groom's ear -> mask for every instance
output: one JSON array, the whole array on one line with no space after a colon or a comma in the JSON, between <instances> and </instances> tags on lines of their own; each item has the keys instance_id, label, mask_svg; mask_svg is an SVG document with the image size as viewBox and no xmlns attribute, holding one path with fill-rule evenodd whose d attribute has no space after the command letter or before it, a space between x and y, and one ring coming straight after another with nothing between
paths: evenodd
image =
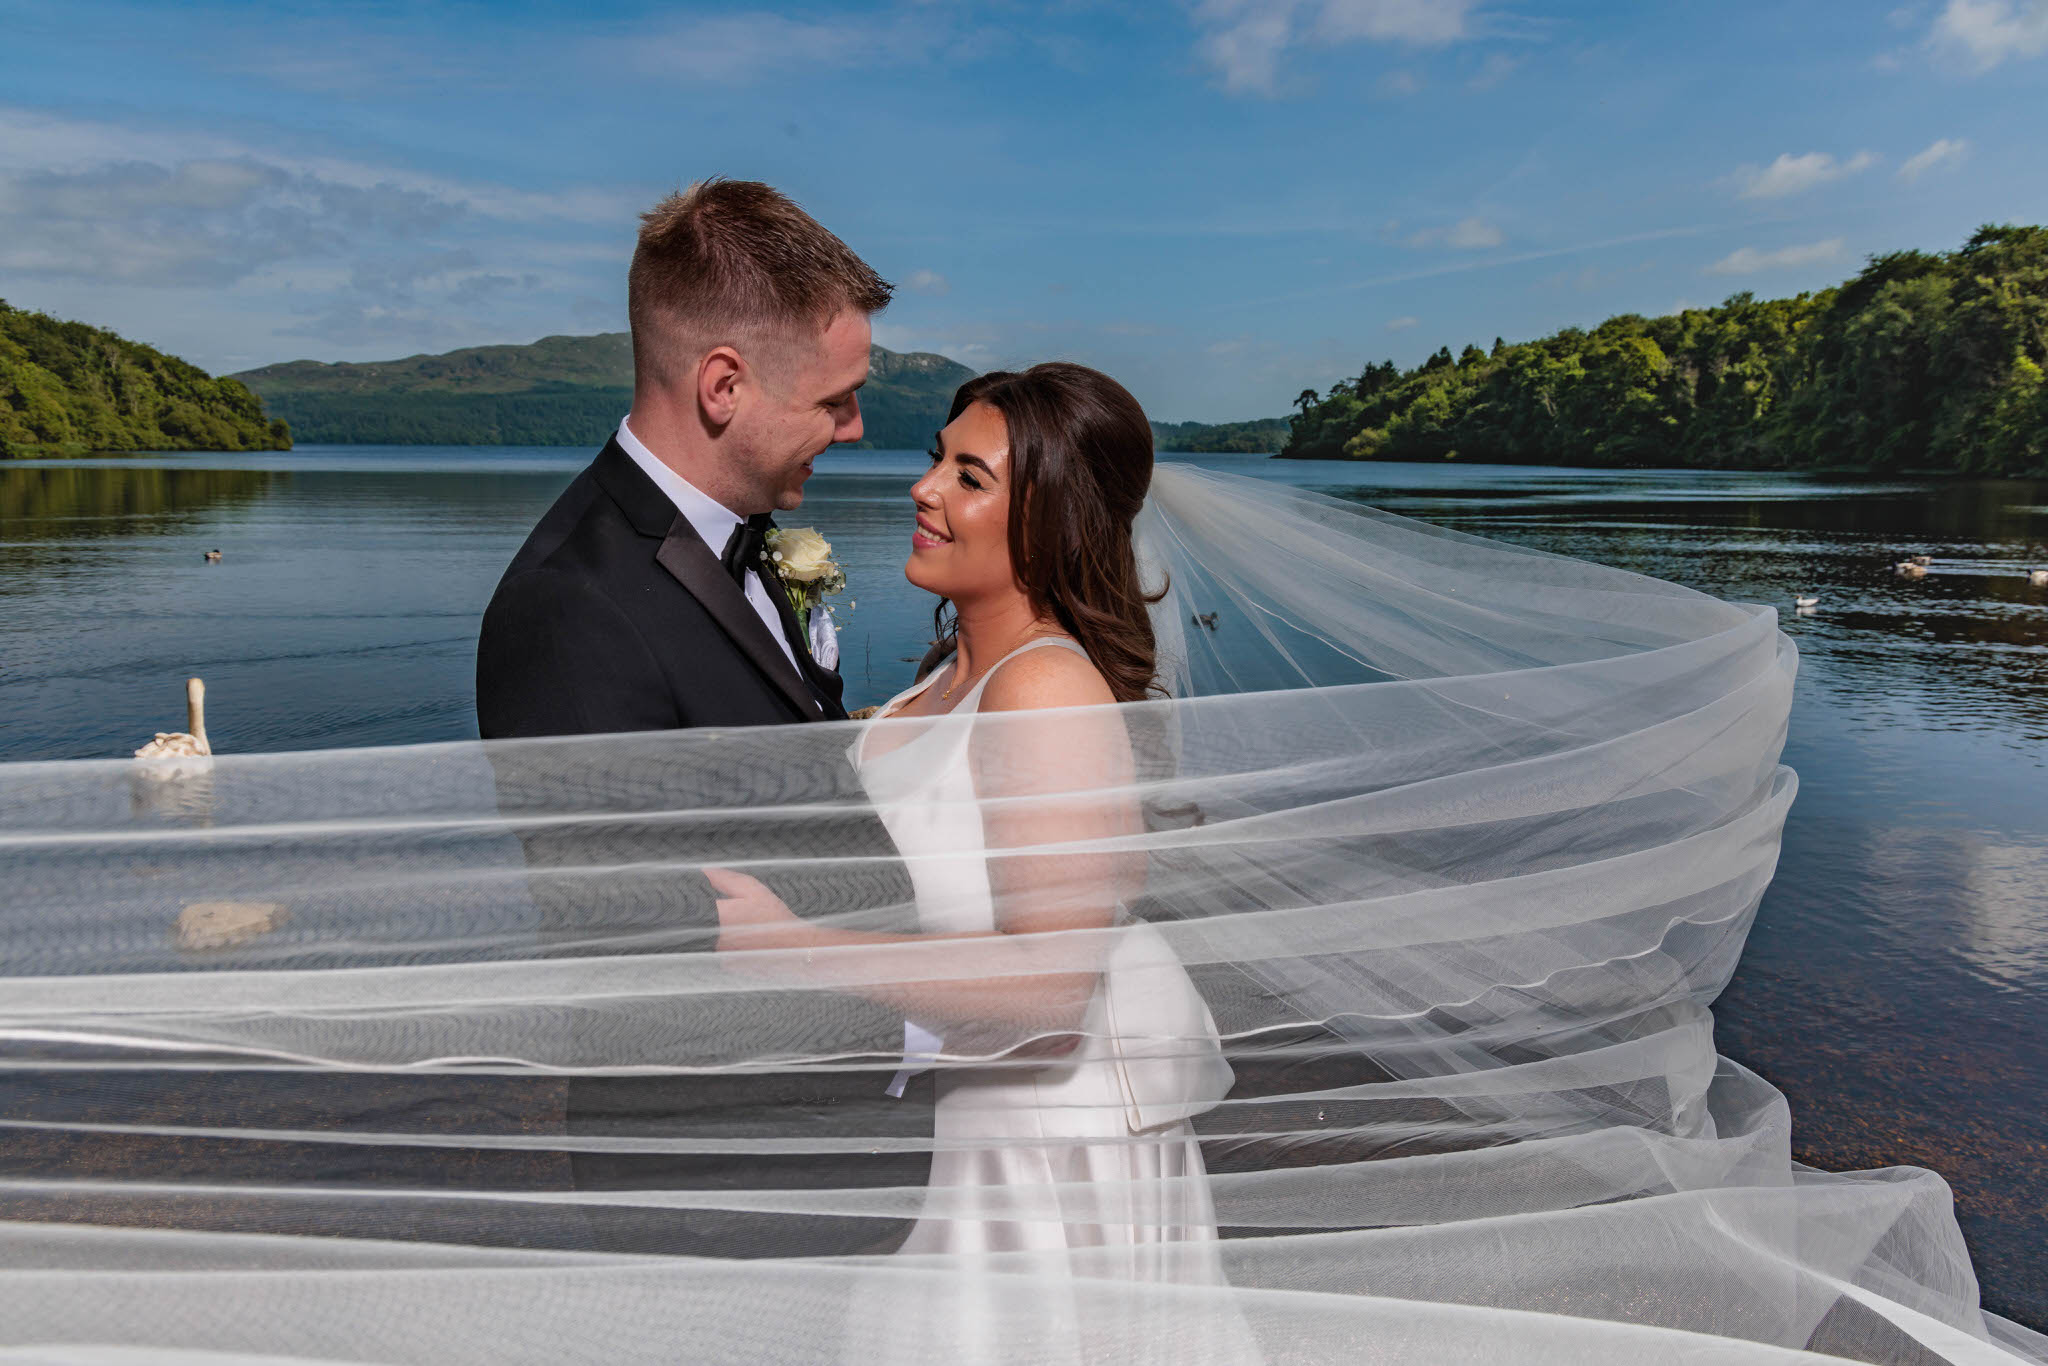
<instances>
[{"instance_id":1,"label":"groom's ear","mask_svg":"<svg viewBox=\"0 0 2048 1366\"><path fill-rule=\"evenodd\" d=\"M739 405L739 392L748 371L745 362L734 348L722 345L712 349L701 358L697 368L697 403L707 424L722 428L732 421Z\"/></svg>"}]
</instances>

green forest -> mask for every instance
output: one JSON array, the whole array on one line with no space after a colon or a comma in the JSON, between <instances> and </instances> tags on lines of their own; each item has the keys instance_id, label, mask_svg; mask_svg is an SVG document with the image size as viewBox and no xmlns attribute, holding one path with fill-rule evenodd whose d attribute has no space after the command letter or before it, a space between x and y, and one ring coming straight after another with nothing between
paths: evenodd
<instances>
[{"instance_id":1,"label":"green forest","mask_svg":"<svg viewBox=\"0 0 2048 1366\"><path fill-rule=\"evenodd\" d=\"M300 440L307 443L598 446L605 441L631 406L632 359L628 333L551 337L525 345L497 345L369 363L287 362L236 375L260 395L269 411L287 420ZM865 432L862 448L924 450L944 422L954 391L977 372L944 356L923 352L901 353L873 346L869 379L861 394ZM1191 452L1273 452L1288 438L1287 418L1224 424L1152 424L1158 449Z\"/></svg>"},{"instance_id":2,"label":"green forest","mask_svg":"<svg viewBox=\"0 0 2048 1366\"><path fill-rule=\"evenodd\" d=\"M0 300L0 455L75 454L96 450L258 450L291 448L291 432L284 422L267 420L257 396L236 379L211 377L195 366L104 330L10 307Z\"/></svg>"},{"instance_id":3,"label":"green forest","mask_svg":"<svg viewBox=\"0 0 2048 1366\"><path fill-rule=\"evenodd\" d=\"M1901 251L1873 258L1855 277L1835 288L1773 301L1738 293L1720 306L1657 317L1621 314L1590 330L1568 328L1535 341L1439 351L1411 371L1381 361L1322 393L1303 391L1282 457L1323 459L1442 460L1619 467L1823 468L1999 476L2048 472L2048 227L1985 226L1954 252Z\"/></svg>"},{"instance_id":4,"label":"green forest","mask_svg":"<svg viewBox=\"0 0 2048 1366\"><path fill-rule=\"evenodd\" d=\"M1277 451L1289 439L1289 418L1269 418L1218 424L1206 424L1194 422L1152 423L1156 450L1197 453L1265 453Z\"/></svg>"},{"instance_id":5,"label":"green forest","mask_svg":"<svg viewBox=\"0 0 2048 1366\"><path fill-rule=\"evenodd\" d=\"M600 446L632 405L632 352L628 333L550 337L526 345L497 345L377 362L352 363L288 362L236 375L260 395L269 410L288 420L301 441L310 443ZM866 447L922 449L942 422L954 390L975 372L943 356L872 348L870 378L862 393Z\"/></svg>"}]
</instances>

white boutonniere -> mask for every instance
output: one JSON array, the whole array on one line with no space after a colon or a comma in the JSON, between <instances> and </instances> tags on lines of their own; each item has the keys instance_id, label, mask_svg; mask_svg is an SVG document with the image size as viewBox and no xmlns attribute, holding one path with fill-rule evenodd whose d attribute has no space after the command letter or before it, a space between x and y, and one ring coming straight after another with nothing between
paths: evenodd
<instances>
[{"instance_id":1,"label":"white boutonniere","mask_svg":"<svg viewBox=\"0 0 2048 1366\"><path fill-rule=\"evenodd\" d=\"M766 553L793 610L805 626L813 657L828 669L836 667L838 659L837 636L826 599L841 594L846 588L846 576L832 554L831 544L814 528L775 528L766 533Z\"/></svg>"}]
</instances>

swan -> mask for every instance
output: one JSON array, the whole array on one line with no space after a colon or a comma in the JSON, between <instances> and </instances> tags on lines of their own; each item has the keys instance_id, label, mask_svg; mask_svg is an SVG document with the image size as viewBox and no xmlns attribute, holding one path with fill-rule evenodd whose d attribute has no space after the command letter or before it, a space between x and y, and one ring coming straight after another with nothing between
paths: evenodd
<instances>
[{"instance_id":1,"label":"swan","mask_svg":"<svg viewBox=\"0 0 2048 1366\"><path fill-rule=\"evenodd\" d=\"M1795 607L1802 608L1812 608L1817 606L1821 600L1818 596L1794 596Z\"/></svg>"},{"instance_id":2,"label":"swan","mask_svg":"<svg viewBox=\"0 0 2048 1366\"><path fill-rule=\"evenodd\" d=\"M212 753L205 729L203 710L205 687L201 678L191 677L186 684L188 732L157 733L153 740L134 751L135 758L144 760L206 758Z\"/></svg>"},{"instance_id":3,"label":"swan","mask_svg":"<svg viewBox=\"0 0 2048 1366\"><path fill-rule=\"evenodd\" d=\"M1894 571L1898 576L1908 578L1923 578L1927 573L1927 566L1911 560L1906 560L1898 563L1894 566Z\"/></svg>"}]
</instances>

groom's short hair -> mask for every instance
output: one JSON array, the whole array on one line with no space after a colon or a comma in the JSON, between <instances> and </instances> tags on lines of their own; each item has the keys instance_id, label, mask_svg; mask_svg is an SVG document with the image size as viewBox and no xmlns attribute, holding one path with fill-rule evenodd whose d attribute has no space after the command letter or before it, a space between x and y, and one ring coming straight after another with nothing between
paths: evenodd
<instances>
[{"instance_id":1,"label":"groom's short hair","mask_svg":"<svg viewBox=\"0 0 2048 1366\"><path fill-rule=\"evenodd\" d=\"M820 331L848 308L870 315L888 304L893 288L841 241L782 193L760 182L712 178L669 196L644 215L629 274L629 312L637 379L642 382L674 382L679 368L721 343L766 352L806 331Z\"/></svg>"}]
</instances>

